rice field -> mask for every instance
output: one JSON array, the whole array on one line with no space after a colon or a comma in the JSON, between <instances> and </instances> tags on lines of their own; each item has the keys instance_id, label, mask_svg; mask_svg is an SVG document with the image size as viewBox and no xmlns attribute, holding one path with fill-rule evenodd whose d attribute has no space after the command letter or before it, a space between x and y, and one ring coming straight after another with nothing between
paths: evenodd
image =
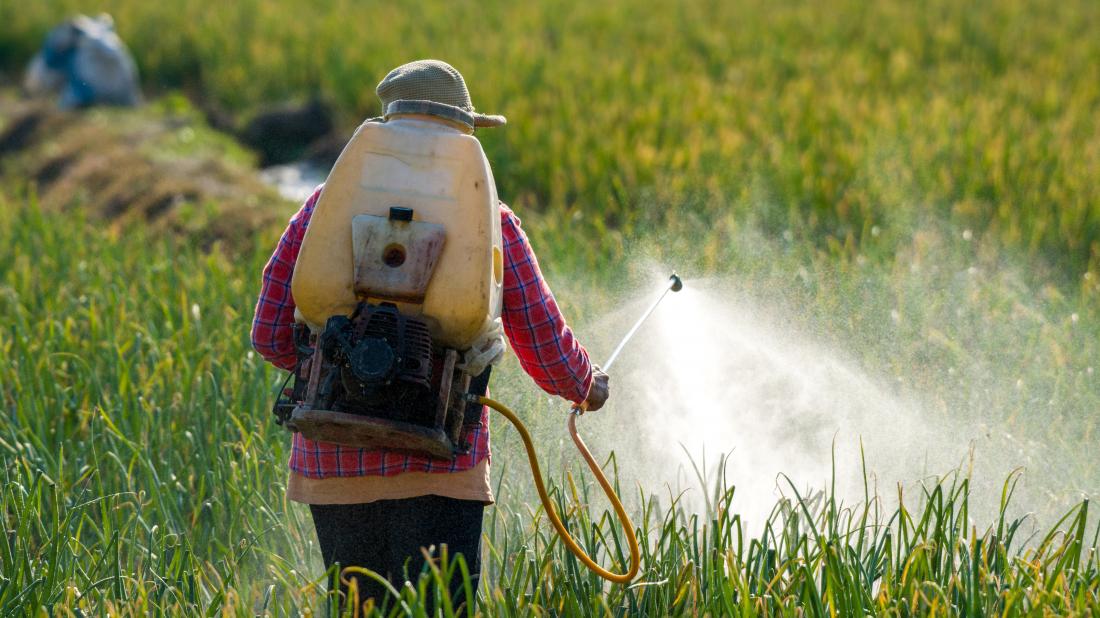
<instances>
[{"instance_id":1,"label":"rice field","mask_svg":"<svg viewBox=\"0 0 1100 618\"><path fill-rule=\"evenodd\" d=\"M642 575L629 587L605 585L564 550L534 498L522 452L509 425L493 420L495 506L487 510L479 607L462 609L424 595L430 580L462 576L462 563L424 574L376 616L446 615L977 616L1096 615L1100 610L1100 526L1090 497L1100 496L1100 470L1095 463L1100 387L1094 374L1100 358L1100 115L1100 4L1005 0L989 3L730 2L471 3L371 6L344 0L151 3L109 0L92 7L68 0L0 5L0 79L11 82L50 24L74 10L108 10L137 56L147 91L172 103L143 112L142 123L183 113L199 138L175 157L227 158L224 138L214 138L176 94L182 92L245 116L267 103L319 94L336 103L347 127L377 110L373 84L392 66L419 56L443 57L464 72L479 110L508 115L505 129L480 132L503 198L519 211L564 310L597 357L621 332L604 333L608 310L644 290L654 266L729 281L730 299L763 307L784 325L838 351L901 395L919 397L931 423L978 417L995 433L1015 436L1004 457L1022 470L1000 478L976 477L957 461L933 461L923 483L876 477L867 463L859 496L841 495L836 465L814 487L777 477L775 505L746 504L741 479L694 452L689 494L644 478L620 426L636 412L611 405L581 428L619 481L642 541ZM44 206L31 184L0 156L0 380L0 615L317 615L333 609L307 509L284 499L289 439L268 412L282 376L250 351L247 333L262 266L280 230L264 224L231 245L206 246L202 231L144 225L140 217L107 226L75 191L71 204ZM621 569L627 559L623 530L564 444L561 403L547 402L510 358L494 379L493 392L527 415L566 524L601 563ZM213 220L224 203L178 204ZM94 116L99 125L125 126L125 111ZM272 219L284 220L296 206L271 202ZM152 147L178 149L169 130ZM72 149L46 141L44 154ZM771 514L750 521L745 507Z\"/></svg>"},{"instance_id":2,"label":"rice field","mask_svg":"<svg viewBox=\"0 0 1100 618\"><path fill-rule=\"evenodd\" d=\"M292 615L322 608L324 581L307 511L284 500L287 438L268 418L268 406L279 377L250 352L240 326L250 312L261 253L243 262L193 249L175 239L147 237L139 228L118 235L35 208L33 200L0 208L0 308L7 317L0 344L10 362L0 368L5 410L0 426L4 478L0 506L6 533L0 548L0 609L6 615L198 615ZM1021 532L1022 521L1005 516L976 526L967 515L971 479L955 474L904 497L897 511L886 506L892 497L868 493L863 503L841 504L826 492L804 497L791 485L759 534L750 530L731 506L736 486L702 478L712 506L698 515L654 493L635 496L644 570L636 585L606 586L567 555L525 487L529 482L513 443L501 439L498 505L488 512L485 544L487 584L479 611L486 615L1033 615L1095 612L1100 598L1097 527L1089 525L1088 502L1081 503L1035 538ZM554 493L570 527L606 565L626 561L622 531L582 478L554 474ZM421 615L426 603L413 587L385 615ZM517 397L518 371L511 363L499 389ZM1007 508L1016 479L1009 478L1003 489ZM526 396L526 405L545 415L550 412ZM496 423L497 436L505 437L508 427Z\"/></svg>"},{"instance_id":3,"label":"rice field","mask_svg":"<svg viewBox=\"0 0 1100 618\"><path fill-rule=\"evenodd\" d=\"M945 217L1014 249L1054 260L1055 268L1077 276L1096 265L1100 227L1100 189L1092 180L1100 166L1100 132L1097 125L1100 7L1087 0L1050 4L1041 0L890 2L707 1L574 3L558 0L518 3L430 2L417 8L371 5L353 1L245 0L211 7L201 0L173 2L51 0L0 5L0 70L19 71L53 23L73 11L109 11L133 51L150 92L179 88L243 114L265 103L321 95L337 104L348 126L379 112L374 87L390 68L419 57L441 57L464 72L477 108L510 117L508 129L481 133L505 201L556 215L543 222L548 234L596 238L583 251L557 256L578 271L623 258L631 238L660 229L699 237L698 263L719 270L730 260L727 228L754 219L775 237L786 230L825 249L834 244L850 255L879 228L878 244L894 245L923 217Z\"/></svg>"}]
</instances>

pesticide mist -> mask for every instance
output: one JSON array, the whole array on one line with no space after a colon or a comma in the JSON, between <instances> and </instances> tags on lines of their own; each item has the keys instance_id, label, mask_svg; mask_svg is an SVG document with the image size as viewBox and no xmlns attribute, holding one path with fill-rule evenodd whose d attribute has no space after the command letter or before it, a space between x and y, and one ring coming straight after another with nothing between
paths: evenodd
<instances>
[{"instance_id":1,"label":"pesticide mist","mask_svg":"<svg viewBox=\"0 0 1100 618\"><path fill-rule=\"evenodd\" d=\"M736 488L733 507L751 522L762 522L780 497L826 490L848 503L863 499L865 477L871 493L880 495L887 504L896 503L899 485L911 503L918 500L920 484L953 473L972 476L972 511L977 519L996 512L1005 478L1021 467L1024 473L1015 503L1015 512L1038 512L1044 522L1083 494L1061 472L1049 446L1040 440L1025 441L995 428L979 413L983 406L969 403L965 413L949 417L928 408L923 395L898 388L899 380L861 368L846 350L826 347L813 336L787 326L774 309L738 299L735 287L719 279L685 280L684 291L668 297L638 333L612 374L613 404L606 424L616 428L600 439L616 452L625 480L639 483L646 493L677 497L689 511L701 512L709 507L706 487L713 487L720 458L725 457L725 481ZM619 337L656 294L642 293L598 322L607 339Z\"/></svg>"}]
</instances>

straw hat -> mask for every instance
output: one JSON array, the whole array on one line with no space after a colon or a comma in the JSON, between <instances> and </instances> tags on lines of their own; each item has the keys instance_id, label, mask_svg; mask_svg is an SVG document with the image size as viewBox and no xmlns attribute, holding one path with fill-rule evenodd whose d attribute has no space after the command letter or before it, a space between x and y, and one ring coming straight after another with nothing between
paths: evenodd
<instances>
[{"instance_id":1,"label":"straw hat","mask_svg":"<svg viewBox=\"0 0 1100 618\"><path fill-rule=\"evenodd\" d=\"M506 123L506 117L498 115L486 115L475 112L463 77L457 70L445 62L430 59L411 62L395 68L378 84L376 92L381 100L385 119L395 114L429 114L464 124L469 127L497 127Z\"/></svg>"}]
</instances>

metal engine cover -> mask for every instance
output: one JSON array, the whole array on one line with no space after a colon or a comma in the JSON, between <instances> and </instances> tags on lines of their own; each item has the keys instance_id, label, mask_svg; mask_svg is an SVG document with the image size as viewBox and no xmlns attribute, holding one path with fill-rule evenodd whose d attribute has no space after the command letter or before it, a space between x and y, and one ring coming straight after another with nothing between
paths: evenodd
<instances>
[{"instance_id":1,"label":"metal engine cover","mask_svg":"<svg viewBox=\"0 0 1100 618\"><path fill-rule=\"evenodd\" d=\"M470 377L455 368L458 354L454 349L437 349L433 344L427 324L417 317L404 315L392 304L373 305L362 302L350 318L340 315L331 317L319 337L310 359L309 384L304 402L294 408L286 425L310 439L363 448L376 448L449 459L464 449L459 440L463 424L465 403L461 395L468 388Z\"/></svg>"}]
</instances>

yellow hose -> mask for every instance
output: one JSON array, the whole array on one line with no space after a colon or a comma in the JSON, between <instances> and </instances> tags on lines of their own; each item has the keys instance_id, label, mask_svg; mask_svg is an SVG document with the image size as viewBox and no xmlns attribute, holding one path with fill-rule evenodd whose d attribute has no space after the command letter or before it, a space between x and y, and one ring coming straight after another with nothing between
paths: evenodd
<instances>
[{"instance_id":1,"label":"yellow hose","mask_svg":"<svg viewBox=\"0 0 1100 618\"><path fill-rule=\"evenodd\" d=\"M626 573L616 574L601 567L590 558L567 531L552 504L546 490L531 437L525 426L509 408L503 404L487 397L478 397L477 402L498 411L513 424L519 433L527 452L537 491L547 515L567 548L588 568L601 577L614 583L625 584L630 582L638 573L640 566L640 552L633 525L617 495L598 464L577 432L575 424L577 414L570 414L568 423L570 434L575 444L610 501L625 531L630 548L631 560L631 567Z\"/></svg>"}]
</instances>

